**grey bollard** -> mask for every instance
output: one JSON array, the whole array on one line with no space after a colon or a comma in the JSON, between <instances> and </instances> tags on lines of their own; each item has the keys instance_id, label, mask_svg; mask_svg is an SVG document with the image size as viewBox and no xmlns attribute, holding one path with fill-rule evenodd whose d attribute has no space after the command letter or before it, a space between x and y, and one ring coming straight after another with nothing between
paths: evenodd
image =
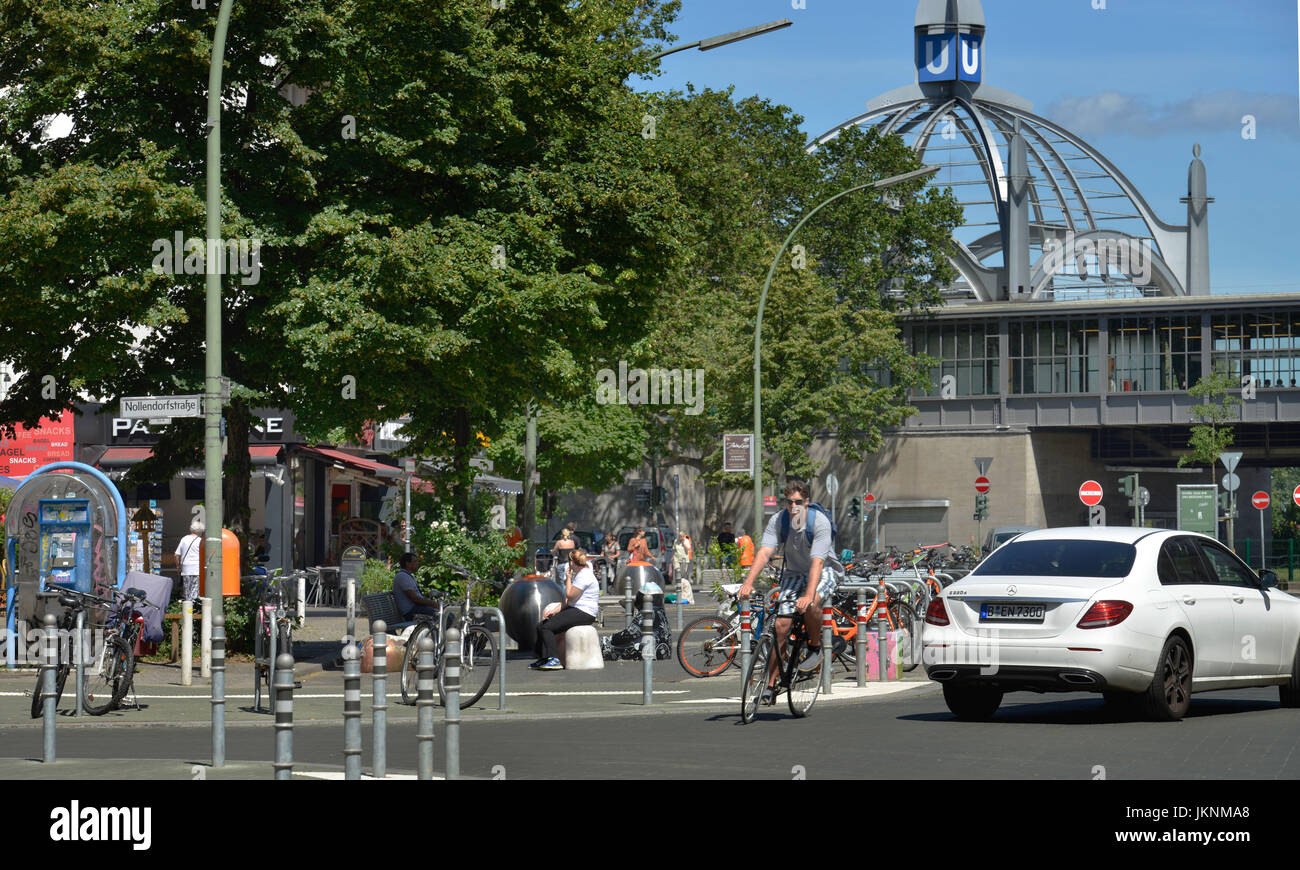
<instances>
[{"instance_id":1,"label":"grey bollard","mask_svg":"<svg viewBox=\"0 0 1300 870\"><path fill-rule=\"evenodd\" d=\"M652 705L653 665L655 654L653 601L653 595L644 594L641 615L642 638L641 653L643 664L643 705Z\"/></svg>"},{"instance_id":2,"label":"grey bollard","mask_svg":"<svg viewBox=\"0 0 1300 870\"><path fill-rule=\"evenodd\" d=\"M434 642L426 633L419 640L417 675L417 725L416 729L417 749L417 779L430 781L433 777L433 756L434 722L433 714L435 669Z\"/></svg>"},{"instance_id":3,"label":"grey bollard","mask_svg":"<svg viewBox=\"0 0 1300 870\"><path fill-rule=\"evenodd\" d=\"M281 653L275 660L274 689L275 741L275 760L273 764L275 780L290 780L292 776L293 760L293 716L294 660L289 653Z\"/></svg>"},{"instance_id":4,"label":"grey bollard","mask_svg":"<svg viewBox=\"0 0 1300 870\"><path fill-rule=\"evenodd\" d=\"M858 688L866 686L866 668L865 659L867 644L867 625L866 616L868 608L866 601L866 589L862 588L857 591L857 632L855 641L856 651L856 678Z\"/></svg>"},{"instance_id":5,"label":"grey bollard","mask_svg":"<svg viewBox=\"0 0 1300 870\"><path fill-rule=\"evenodd\" d=\"M47 763L56 761L55 730L55 722L57 703L54 693L55 689L55 678L58 658L56 620L53 614L48 613L43 617L44 637L44 651L41 664L41 679L43 734L43 760Z\"/></svg>"},{"instance_id":6,"label":"grey bollard","mask_svg":"<svg viewBox=\"0 0 1300 870\"><path fill-rule=\"evenodd\" d=\"M634 595L632 589L632 582L630 577L625 577L624 603L625 615L625 630L631 628L634 609Z\"/></svg>"},{"instance_id":7,"label":"grey bollard","mask_svg":"<svg viewBox=\"0 0 1300 870\"><path fill-rule=\"evenodd\" d=\"M373 776L378 779L386 776L386 703L387 642L386 623L382 620L377 620L373 623L372 686L373 690L372 715L372 734Z\"/></svg>"},{"instance_id":8,"label":"grey bollard","mask_svg":"<svg viewBox=\"0 0 1300 870\"><path fill-rule=\"evenodd\" d=\"M682 601L684 588L684 583L679 582L676 598L676 630L679 636L683 629L683 608Z\"/></svg>"},{"instance_id":9,"label":"grey bollard","mask_svg":"<svg viewBox=\"0 0 1300 870\"><path fill-rule=\"evenodd\" d=\"M306 595L306 574L301 572L297 574L296 585L296 610L298 625L305 625Z\"/></svg>"},{"instance_id":10,"label":"grey bollard","mask_svg":"<svg viewBox=\"0 0 1300 870\"><path fill-rule=\"evenodd\" d=\"M751 652L752 621L749 598L740 599L741 668L741 689L742 695L748 678Z\"/></svg>"},{"instance_id":11,"label":"grey bollard","mask_svg":"<svg viewBox=\"0 0 1300 870\"><path fill-rule=\"evenodd\" d=\"M356 588L355 577L349 576L347 580L346 591L346 611L347 619L346 623L347 635L350 638L356 638L355 624L356 610Z\"/></svg>"},{"instance_id":12,"label":"grey bollard","mask_svg":"<svg viewBox=\"0 0 1300 870\"><path fill-rule=\"evenodd\" d=\"M832 628L834 623L832 607L828 604L822 608L821 646L822 650L821 691L825 694L832 694L833 645Z\"/></svg>"},{"instance_id":13,"label":"grey bollard","mask_svg":"<svg viewBox=\"0 0 1300 870\"><path fill-rule=\"evenodd\" d=\"M887 621L881 619L877 624L878 657L879 671L879 681L887 681L888 651L887 647L888 637Z\"/></svg>"},{"instance_id":14,"label":"grey bollard","mask_svg":"<svg viewBox=\"0 0 1300 870\"><path fill-rule=\"evenodd\" d=\"M344 669L344 771L346 780L359 780L361 776L362 733L361 724L360 676L360 663L355 645L349 640L343 647Z\"/></svg>"},{"instance_id":15,"label":"grey bollard","mask_svg":"<svg viewBox=\"0 0 1300 870\"><path fill-rule=\"evenodd\" d=\"M216 611L214 605L214 611L205 610L204 622L208 622L208 614L212 613L212 644L211 683L213 767L224 767L226 754L225 725L225 630L224 610Z\"/></svg>"},{"instance_id":16,"label":"grey bollard","mask_svg":"<svg viewBox=\"0 0 1300 870\"><path fill-rule=\"evenodd\" d=\"M77 611L75 641L73 645L75 692L75 702L74 717L82 717L85 693L84 666L87 657L85 647L87 639L85 624L85 609Z\"/></svg>"},{"instance_id":17,"label":"grey bollard","mask_svg":"<svg viewBox=\"0 0 1300 870\"><path fill-rule=\"evenodd\" d=\"M461 657L461 635L458 627L452 626L446 632L445 649L443 667L445 696L444 701L445 745L445 760L446 778L449 780L459 778L459 740L460 706L459 696Z\"/></svg>"},{"instance_id":18,"label":"grey bollard","mask_svg":"<svg viewBox=\"0 0 1300 870\"><path fill-rule=\"evenodd\" d=\"M202 597L198 599L201 608L202 618L200 625L200 677L204 679L211 679L212 639L212 621L210 617L212 613L212 598Z\"/></svg>"},{"instance_id":19,"label":"grey bollard","mask_svg":"<svg viewBox=\"0 0 1300 870\"><path fill-rule=\"evenodd\" d=\"M193 680L192 667L193 623L193 600L185 599L182 604L182 622L180 658L181 664L181 685L186 686L192 685Z\"/></svg>"}]
</instances>

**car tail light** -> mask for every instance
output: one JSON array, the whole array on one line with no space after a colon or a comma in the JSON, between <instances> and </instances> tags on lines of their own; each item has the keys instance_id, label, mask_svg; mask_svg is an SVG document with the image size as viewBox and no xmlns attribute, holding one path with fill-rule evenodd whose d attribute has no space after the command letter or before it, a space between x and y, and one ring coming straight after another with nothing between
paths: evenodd
<instances>
[{"instance_id":1,"label":"car tail light","mask_svg":"<svg viewBox=\"0 0 1300 870\"><path fill-rule=\"evenodd\" d=\"M925 623L938 626L945 626L949 624L949 618L942 598L936 597L931 600L928 606L925 618Z\"/></svg>"},{"instance_id":2,"label":"car tail light","mask_svg":"<svg viewBox=\"0 0 1300 870\"><path fill-rule=\"evenodd\" d=\"M1123 621L1133 610L1134 606L1131 602L1116 600L1096 601L1084 615L1077 624L1077 628L1086 629L1098 628L1115 625Z\"/></svg>"}]
</instances>

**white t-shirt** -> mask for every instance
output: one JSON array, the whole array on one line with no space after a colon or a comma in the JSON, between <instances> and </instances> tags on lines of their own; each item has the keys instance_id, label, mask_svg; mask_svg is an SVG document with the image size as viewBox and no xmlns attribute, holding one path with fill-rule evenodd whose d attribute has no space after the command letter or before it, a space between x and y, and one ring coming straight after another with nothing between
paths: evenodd
<instances>
[{"instance_id":1,"label":"white t-shirt","mask_svg":"<svg viewBox=\"0 0 1300 870\"><path fill-rule=\"evenodd\" d=\"M200 547L202 543L202 536L191 533L181 539L175 552L180 562L182 575L197 576L200 572Z\"/></svg>"},{"instance_id":2,"label":"white t-shirt","mask_svg":"<svg viewBox=\"0 0 1300 870\"><path fill-rule=\"evenodd\" d=\"M572 580L572 585L580 589L582 593L578 600L570 605L594 617L599 616L599 606L598 602L599 590L599 584L591 567L587 566L581 569Z\"/></svg>"}]
</instances>

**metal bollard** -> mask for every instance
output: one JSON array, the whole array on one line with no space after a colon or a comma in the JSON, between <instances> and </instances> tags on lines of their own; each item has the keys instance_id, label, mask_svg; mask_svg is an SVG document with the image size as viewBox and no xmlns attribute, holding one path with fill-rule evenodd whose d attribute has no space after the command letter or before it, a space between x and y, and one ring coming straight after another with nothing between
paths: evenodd
<instances>
[{"instance_id":1,"label":"metal bollard","mask_svg":"<svg viewBox=\"0 0 1300 870\"><path fill-rule=\"evenodd\" d=\"M680 634L683 628L683 609L682 600L684 587L684 583L678 583L678 593L676 597L676 631Z\"/></svg>"},{"instance_id":2,"label":"metal bollard","mask_svg":"<svg viewBox=\"0 0 1300 870\"><path fill-rule=\"evenodd\" d=\"M433 756L434 722L433 716L435 668L434 645L432 638L424 633L419 642L417 674L417 726L416 730L417 748L417 778L423 780L431 780L433 776Z\"/></svg>"},{"instance_id":3,"label":"metal bollard","mask_svg":"<svg viewBox=\"0 0 1300 870\"><path fill-rule=\"evenodd\" d=\"M742 695L748 676L751 654L751 645L752 625L749 598L741 599L740 606L741 662L741 687Z\"/></svg>"},{"instance_id":4,"label":"metal bollard","mask_svg":"<svg viewBox=\"0 0 1300 870\"><path fill-rule=\"evenodd\" d=\"M832 630L834 624L831 605L823 606L821 638L822 650L822 669L821 673L822 693L827 694L832 694L833 641Z\"/></svg>"},{"instance_id":5,"label":"metal bollard","mask_svg":"<svg viewBox=\"0 0 1300 870\"><path fill-rule=\"evenodd\" d=\"M77 614L75 641L73 645L74 667L73 675L75 682L75 689L74 693L76 706L73 713L74 717L82 716L85 693L84 672L84 665L86 661L86 653L85 646L87 638L85 627L85 610L79 610Z\"/></svg>"},{"instance_id":6,"label":"metal bollard","mask_svg":"<svg viewBox=\"0 0 1300 870\"><path fill-rule=\"evenodd\" d=\"M208 622L211 613L212 631L211 677L212 681L211 703L212 707L212 727L213 767L224 767L226 750L225 730L225 630L224 611L205 610L204 624Z\"/></svg>"},{"instance_id":7,"label":"metal bollard","mask_svg":"<svg viewBox=\"0 0 1300 870\"><path fill-rule=\"evenodd\" d=\"M344 771L346 780L359 780L361 776L361 755L362 751L360 685L360 663L355 645L349 640L343 647L344 669Z\"/></svg>"},{"instance_id":8,"label":"metal bollard","mask_svg":"<svg viewBox=\"0 0 1300 870\"><path fill-rule=\"evenodd\" d=\"M207 597L201 597L199 600L203 617L200 626L200 677L204 679L211 679L212 639L212 599Z\"/></svg>"},{"instance_id":9,"label":"metal bollard","mask_svg":"<svg viewBox=\"0 0 1300 870\"><path fill-rule=\"evenodd\" d=\"M181 641L182 647L180 651L181 667L181 685L186 686L191 686L193 681L192 676L193 610L193 600L183 600Z\"/></svg>"},{"instance_id":10,"label":"metal bollard","mask_svg":"<svg viewBox=\"0 0 1300 870\"><path fill-rule=\"evenodd\" d=\"M879 669L879 680L884 682L887 678L888 652L887 648L888 636L887 622L883 620L877 622L878 659Z\"/></svg>"},{"instance_id":11,"label":"metal bollard","mask_svg":"<svg viewBox=\"0 0 1300 870\"><path fill-rule=\"evenodd\" d=\"M41 681L43 732L43 760L47 763L56 761L55 732L55 721L57 704L54 692L58 657L56 624L56 620L53 614L48 613L43 617L44 637L44 651L41 664Z\"/></svg>"},{"instance_id":12,"label":"metal bollard","mask_svg":"<svg viewBox=\"0 0 1300 870\"><path fill-rule=\"evenodd\" d=\"M273 764L276 780L290 780L292 776L293 760L293 715L294 661L290 653L281 653L275 661L274 689L275 737L275 760Z\"/></svg>"},{"instance_id":13,"label":"metal bollard","mask_svg":"<svg viewBox=\"0 0 1300 870\"><path fill-rule=\"evenodd\" d=\"M299 625L305 624L306 597L306 573L300 573L297 575L296 598L297 621Z\"/></svg>"},{"instance_id":14,"label":"metal bollard","mask_svg":"<svg viewBox=\"0 0 1300 870\"><path fill-rule=\"evenodd\" d=\"M641 614L642 626L642 636L641 653L643 664L643 706L652 704L653 665L655 654L653 602L653 595L643 595L643 601Z\"/></svg>"},{"instance_id":15,"label":"metal bollard","mask_svg":"<svg viewBox=\"0 0 1300 870\"><path fill-rule=\"evenodd\" d=\"M446 778L449 780L459 778L459 741L460 707L459 695L461 658L461 635L458 627L452 626L446 631L443 668L445 696L444 704L445 742L445 760Z\"/></svg>"},{"instance_id":16,"label":"metal bollard","mask_svg":"<svg viewBox=\"0 0 1300 870\"><path fill-rule=\"evenodd\" d=\"M626 620L625 629L630 629L632 624L632 615L634 611L634 597L632 589L632 582L630 577L625 577L625 583L624 598L625 620Z\"/></svg>"},{"instance_id":17,"label":"metal bollard","mask_svg":"<svg viewBox=\"0 0 1300 870\"><path fill-rule=\"evenodd\" d=\"M372 686L373 690L372 715L372 737L373 775L376 779L386 777L386 684L387 642L386 623L382 620L376 620L373 624Z\"/></svg>"},{"instance_id":18,"label":"metal bollard","mask_svg":"<svg viewBox=\"0 0 1300 870\"><path fill-rule=\"evenodd\" d=\"M866 599L867 589L858 589L857 598L858 602L857 611L857 632L855 641L856 651L856 676L857 686L861 688L866 685L866 670L865 659L867 644L867 622L866 617L868 610Z\"/></svg>"}]
</instances>

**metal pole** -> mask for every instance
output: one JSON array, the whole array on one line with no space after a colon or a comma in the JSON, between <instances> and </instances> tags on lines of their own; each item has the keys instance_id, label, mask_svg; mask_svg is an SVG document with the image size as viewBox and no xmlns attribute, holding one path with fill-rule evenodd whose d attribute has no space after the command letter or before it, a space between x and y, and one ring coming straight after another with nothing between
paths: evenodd
<instances>
[{"instance_id":1,"label":"metal pole","mask_svg":"<svg viewBox=\"0 0 1300 870\"><path fill-rule=\"evenodd\" d=\"M856 651L856 677L857 685L860 689L866 685L866 667L865 660L867 645L867 617L866 588L860 588L857 594L857 633L855 641Z\"/></svg>"},{"instance_id":2,"label":"metal pole","mask_svg":"<svg viewBox=\"0 0 1300 870\"><path fill-rule=\"evenodd\" d=\"M403 539L404 547L404 551L410 551L411 529L411 480L412 474L408 472L405 476L405 485L406 489L405 493L404 510L405 515L404 520L404 534Z\"/></svg>"},{"instance_id":3,"label":"metal pole","mask_svg":"<svg viewBox=\"0 0 1300 870\"><path fill-rule=\"evenodd\" d=\"M297 618L300 625L305 624L306 596L306 576L304 572L297 575L296 598L296 604Z\"/></svg>"},{"instance_id":4,"label":"metal pole","mask_svg":"<svg viewBox=\"0 0 1300 870\"><path fill-rule=\"evenodd\" d=\"M747 680L751 655L751 639L752 629L749 599L745 598L740 600L741 670L742 695Z\"/></svg>"},{"instance_id":5,"label":"metal pole","mask_svg":"<svg viewBox=\"0 0 1300 870\"><path fill-rule=\"evenodd\" d=\"M631 575L625 572L624 579L625 584L624 595L625 623L625 630L630 629L632 622L632 615L634 611L634 596L632 590L632 584Z\"/></svg>"},{"instance_id":6,"label":"metal pole","mask_svg":"<svg viewBox=\"0 0 1300 870\"><path fill-rule=\"evenodd\" d=\"M425 632L420 639L418 650L417 685L417 726L416 730L417 750L417 779L430 781L433 777L433 751L434 729L433 706L435 662L433 640Z\"/></svg>"},{"instance_id":7,"label":"metal pole","mask_svg":"<svg viewBox=\"0 0 1300 870\"><path fill-rule=\"evenodd\" d=\"M643 664L643 705L650 705L652 700L653 666L655 654L653 604L653 595L643 594L641 617L642 638L641 653Z\"/></svg>"},{"instance_id":8,"label":"metal pole","mask_svg":"<svg viewBox=\"0 0 1300 870\"><path fill-rule=\"evenodd\" d=\"M378 779L386 776L386 674L387 626L383 620L377 620L373 623L372 686L373 691L372 712L372 736L373 776Z\"/></svg>"},{"instance_id":9,"label":"metal pole","mask_svg":"<svg viewBox=\"0 0 1300 870\"><path fill-rule=\"evenodd\" d=\"M276 780L290 780L292 775L293 759L293 713L294 661L291 655L285 651L276 658L274 679L275 691L274 707L275 713L275 761L273 765Z\"/></svg>"},{"instance_id":10,"label":"metal pole","mask_svg":"<svg viewBox=\"0 0 1300 870\"><path fill-rule=\"evenodd\" d=\"M346 607L347 619L346 623L347 635L350 644L355 643L356 631L355 633L356 611L356 595L355 576L349 575L346 588Z\"/></svg>"},{"instance_id":11,"label":"metal pole","mask_svg":"<svg viewBox=\"0 0 1300 870\"><path fill-rule=\"evenodd\" d=\"M211 679L212 651L212 621L211 616L213 612L210 598L202 597L199 600L202 612L202 618L200 624L200 677L204 679Z\"/></svg>"},{"instance_id":12,"label":"metal pole","mask_svg":"<svg viewBox=\"0 0 1300 870\"><path fill-rule=\"evenodd\" d=\"M181 641L182 647L180 651L181 669L181 684L189 687L193 683L192 674L193 612L193 600L185 599L182 604L182 622Z\"/></svg>"},{"instance_id":13,"label":"metal pole","mask_svg":"<svg viewBox=\"0 0 1300 870\"><path fill-rule=\"evenodd\" d=\"M459 741L460 707L459 697L461 653L461 635L459 629L454 625L447 630L443 665L445 697L444 703L445 745L445 762L446 776L448 780L459 778Z\"/></svg>"},{"instance_id":14,"label":"metal pole","mask_svg":"<svg viewBox=\"0 0 1300 870\"><path fill-rule=\"evenodd\" d=\"M822 693L827 694L832 694L832 676L831 672L833 660L833 647L832 632L833 622L832 607L828 604L823 606L822 613L822 628L821 633L822 655L822 669L821 673Z\"/></svg>"},{"instance_id":15,"label":"metal pole","mask_svg":"<svg viewBox=\"0 0 1300 870\"><path fill-rule=\"evenodd\" d=\"M48 613L43 617L44 637L44 651L41 664L42 717L43 721L43 759L46 764L56 761L55 729L57 704L54 694L58 652L57 647L56 621L53 614Z\"/></svg>"},{"instance_id":16,"label":"metal pole","mask_svg":"<svg viewBox=\"0 0 1300 870\"><path fill-rule=\"evenodd\" d=\"M523 485L523 511L519 520L526 547L525 564L535 570L535 552L536 548L535 533L536 495L534 480L536 471L537 435L537 410L535 402L530 400L526 406L525 471Z\"/></svg>"},{"instance_id":17,"label":"metal pole","mask_svg":"<svg viewBox=\"0 0 1300 870\"><path fill-rule=\"evenodd\" d=\"M225 642L224 613L219 604L221 597L218 593L211 616L212 622L212 651L211 678L212 692L211 697L212 713L213 767L225 766L225 698L224 694L225 682ZM206 611L204 622L209 619Z\"/></svg>"},{"instance_id":18,"label":"metal pole","mask_svg":"<svg viewBox=\"0 0 1300 870\"><path fill-rule=\"evenodd\" d=\"M877 620L877 635L878 647L877 652L878 658L879 672L878 677L881 682L887 680L888 656L887 644L888 640L887 621L878 617Z\"/></svg>"},{"instance_id":19,"label":"metal pole","mask_svg":"<svg viewBox=\"0 0 1300 870\"><path fill-rule=\"evenodd\" d=\"M214 590L211 611L205 611L205 620L212 617L214 624L214 658L221 656L220 665L214 660L212 692L212 728L213 766L223 766L225 753L224 692L224 627L222 593L222 531L223 521L221 451L222 391L222 290L219 258L221 230L220 131L222 76L226 36L234 0L222 0L215 28L210 61L207 101L207 125L209 130L206 149L205 350L204 440L206 577L208 590Z\"/></svg>"},{"instance_id":20,"label":"metal pole","mask_svg":"<svg viewBox=\"0 0 1300 870\"><path fill-rule=\"evenodd\" d=\"M1265 553L1264 510L1260 508L1259 512L1261 537L1260 560L1260 571L1264 570L1266 561Z\"/></svg>"},{"instance_id":21,"label":"metal pole","mask_svg":"<svg viewBox=\"0 0 1300 870\"><path fill-rule=\"evenodd\" d=\"M85 610L78 610L76 620L76 638L74 646L74 663L75 695L76 707L74 711L74 717L80 717L83 713L83 706L85 694L84 673L86 635L85 624Z\"/></svg>"},{"instance_id":22,"label":"metal pole","mask_svg":"<svg viewBox=\"0 0 1300 870\"><path fill-rule=\"evenodd\" d=\"M344 669L344 746L345 780L359 780L361 776L361 728L360 663L354 643L350 639L343 647Z\"/></svg>"}]
</instances>

